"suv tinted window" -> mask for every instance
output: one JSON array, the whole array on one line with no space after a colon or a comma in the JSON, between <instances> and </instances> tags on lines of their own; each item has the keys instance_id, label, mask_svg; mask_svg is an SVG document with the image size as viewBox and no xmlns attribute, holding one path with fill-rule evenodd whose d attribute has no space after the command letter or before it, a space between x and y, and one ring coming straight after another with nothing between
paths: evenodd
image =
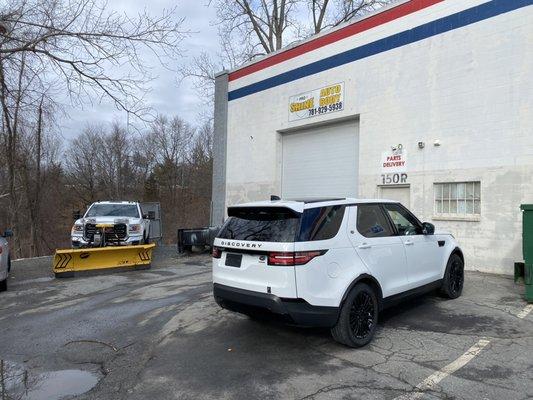
<instances>
[{"instance_id":1,"label":"suv tinted window","mask_svg":"<svg viewBox=\"0 0 533 400\"><path fill-rule=\"evenodd\" d=\"M333 238L338 232L343 220L345 207L341 205L333 206L311 208L304 211L302 218L299 239L299 241L310 241L325 240Z\"/></svg>"},{"instance_id":2,"label":"suv tinted window","mask_svg":"<svg viewBox=\"0 0 533 400\"><path fill-rule=\"evenodd\" d=\"M380 206L376 204L370 204L366 205L358 205L357 210L357 231L367 238L392 236L393 234L392 228Z\"/></svg>"},{"instance_id":3,"label":"suv tinted window","mask_svg":"<svg viewBox=\"0 0 533 400\"><path fill-rule=\"evenodd\" d=\"M254 207L246 208L236 207L228 209L230 216L222 228L217 237L225 239L231 239L255 241L278 242L294 242L299 225L300 214L293 212L292 210L279 207Z\"/></svg>"},{"instance_id":4,"label":"suv tinted window","mask_svg":"<svg viewBox=\"0 0 533 400\"><path fill-rule=\"evenodd\" d=\"M395 226L400 236L405 235L418 235L422 234L422 227L416 218L409 212L403 207L397 204L392 203L386 204L385 202L384 206Z\"/></svg>"}]
</instances>

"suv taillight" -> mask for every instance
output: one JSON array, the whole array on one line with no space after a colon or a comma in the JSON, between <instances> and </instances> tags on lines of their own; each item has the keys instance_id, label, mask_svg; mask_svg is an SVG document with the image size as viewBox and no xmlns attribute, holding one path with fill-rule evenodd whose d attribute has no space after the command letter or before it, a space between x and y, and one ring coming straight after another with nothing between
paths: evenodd
<instances>
[{"instance_id":1,"label":"suv taillight","mask_svg":"<svg viewBox=\"0 0 533 400\"><path fill-rule=\"evenodd\" d=\"M269 253L268 258L268 265L279 266L291 266L302 265L306 264L314 258L323 255L326 251L308 251L304 252L273 252Z\"/></svg>"},{"instance_id":2,"label":"suv taillight","mask_svg":"<svg viewBox=\"0 0 533 400\"><path fill-rule=\"evenodd\" d=\"M218 247L214 246L213 245L212 252L212 257L217 259L221 258L222 254L222 249Z\"/></svg>"}]
</instances>

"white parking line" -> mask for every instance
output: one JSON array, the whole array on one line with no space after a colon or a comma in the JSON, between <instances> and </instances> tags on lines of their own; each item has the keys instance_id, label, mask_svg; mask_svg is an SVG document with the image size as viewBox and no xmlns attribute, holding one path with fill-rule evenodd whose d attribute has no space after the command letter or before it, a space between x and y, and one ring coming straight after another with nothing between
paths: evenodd
<instances>
[{"instance_id":1,"label":"white parking line","mask_svg":"<svg viewBox=\"0 0 533 400\"><path fill-rule=\"evenodd\" d=\"M395 400L411 400L420 399L426 391L434 389L438 384L441 381L454 372L461 368L469 362L476 356L488 345L490 341L486 339L481 339L456 360L442 368L441 370L437 371L416 386L417 391L397 397Z\"/></svg>"},{"instance_id":2,"label":"white parking line","mask_svg":"<svg viewBox=\"0 0 533 400\"><path fill-rule=\"evenodd\" d=\"M517 317L521 319L525 318L532 310L533 312L533 304L528 304L521 312L517 314Z\"/></svg>"}]
</instances>

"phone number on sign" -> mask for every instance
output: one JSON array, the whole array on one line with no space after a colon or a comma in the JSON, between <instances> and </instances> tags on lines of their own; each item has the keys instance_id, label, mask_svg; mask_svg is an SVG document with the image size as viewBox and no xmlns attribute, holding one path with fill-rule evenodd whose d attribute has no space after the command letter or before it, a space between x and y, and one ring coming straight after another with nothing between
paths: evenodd
<instances>
[{"instance_id":1,"label":"phone number on sign","mask_svg":"<svg viewBox=\"0 0 533 400\"><path fill-rule=\"evenodd\" d=\"M342 101L337 103L331 104L327 106L316 107L314 108L309 109L309 116L313 116L323 114L334 111L342 110L343 105Z\"/></svg>"}]
</instances>

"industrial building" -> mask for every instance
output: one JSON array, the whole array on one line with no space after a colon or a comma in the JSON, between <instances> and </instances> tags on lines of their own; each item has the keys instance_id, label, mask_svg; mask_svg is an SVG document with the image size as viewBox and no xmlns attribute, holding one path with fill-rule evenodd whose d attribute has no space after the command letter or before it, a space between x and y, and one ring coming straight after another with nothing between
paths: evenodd
<instances>
[{"instance_id":1,"label":"industrial building","mask_svg":"<svg viewBox=\"0 0 533 400\"><path fill-rule=\"evenodd\" d=\"M222 223L228 204L267 199L273 193L285 198L332 197L386 198L399 200L423 220L434 223L438 229L451 232L460 242L465 252L467 269L512 274L514 262L522 258L522 224L520 204L533 202L533 0L413 0L395 3L374 13L217 76L215 99L215 152L213 183L212 224Z\"/></svg>"}]
</instances>

